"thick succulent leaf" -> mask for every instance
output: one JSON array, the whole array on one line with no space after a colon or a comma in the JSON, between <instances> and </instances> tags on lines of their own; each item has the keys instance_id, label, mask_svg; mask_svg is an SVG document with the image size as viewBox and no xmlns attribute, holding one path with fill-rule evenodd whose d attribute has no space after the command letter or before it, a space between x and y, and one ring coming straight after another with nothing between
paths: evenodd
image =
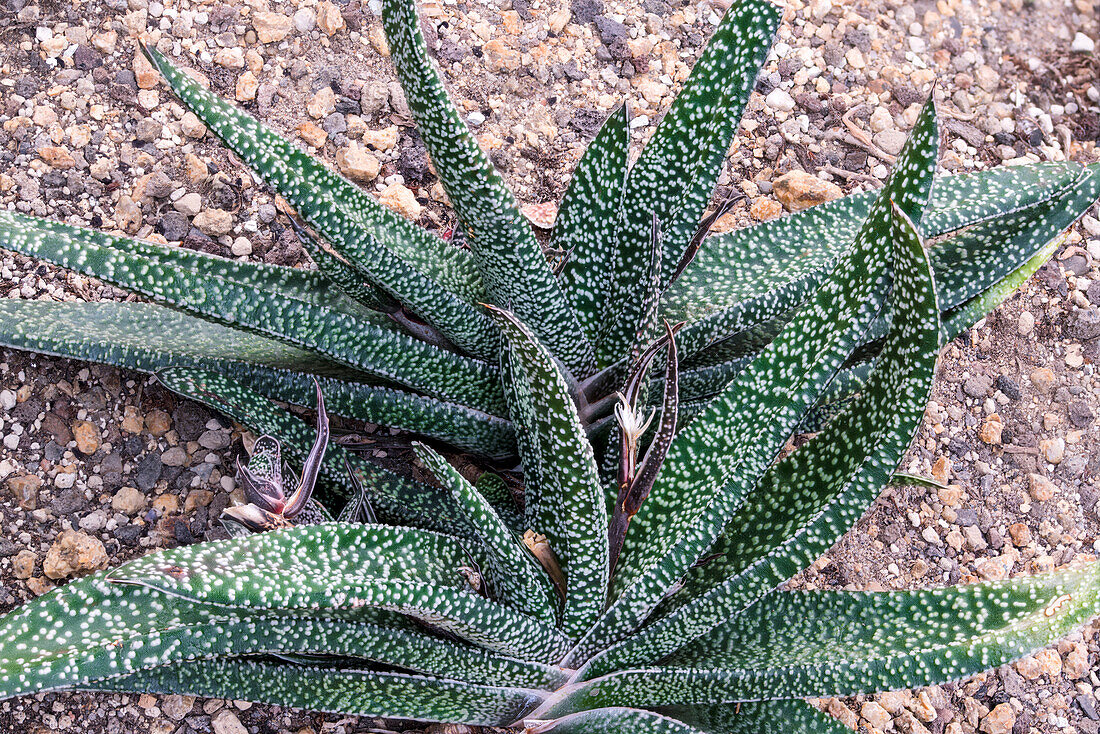
<instances>
[{"instance_id":1,"label":"thick succulent leaf","mask_svg":"<svg viewBox=\"0 0 1100 734\"><path fill-rule=\"evenodd\" d=\"M851 730L836 719L818 710L805 701L797 699L781 699L768 701L688 706L660 707L663 713L688 723L709 734L851 734Z\"/></svg>"},{"instance_id":2,"label":"thick succulent leaf","mask_svg":"<svg viewBox=\"0 0 1100 734\"><path fill-rule=\"evenodd\" d=\"M697 562L707 551L822 392L883 307L890 270L890 249L881 245L890 238L892 206L911 220L920 213L930 191L939 143L933 105L927 105L884 190L853 245L809 303L709 407L676 437L656 486L630 526L612 589L615 600L596 626L570 654L569 663L580 663L637 627L693 563Z\"/></svg>"},{"instance_id":3,"label":"thick succulent leaf","mask_svg":"<svg viewBox=\"0 0 1100 734\"><path fill-rule=\"evenodd\" d=\"M1072 631L1097 614L1100 589L1100 565L1092 561L1081 568L1008 581L918 591L876 592L807 591L777 592L700 638L654 668L622 671L562 689L546 707L550 716L609 705L644 707L761 700L777 698L835 696L939 684L993 668L1033 652Z\"/></svg>"},{"instance_id":4,"label":"thick succulent leaf","mask_svg":"<svg viewBox=\"0 0 1100 734\"><path fill-rule=\"evenodd\" d=\"M337 285L346 296L370 309L382 311L390 306L388 295L372 286L366 273L356 268L354 264L329 251L315 239L302 230L297 233L300 240L321 274Z\"/></svg>"},{"instance_id":5,"label":"thick succulent leaf","mask_svg":"<svg viewBox=\"0 0 1100 734\"><path fill-rule=\"evenodd\" d=\"M524 405L515 424L515 430L525 438L518 441L525 470L527 517L531 529L546 536L561 565L566 581L562 627L567 636L578 637L602 611L605 602L608 576L607 510L592 447L586 437L567 384L551 355L530 330L509 312L493 308L489 311L500 326L509 344L516 397Z\"/></svg>"},{"instance_id":6,"label":"thick succulent leaf","mask_svg":"<svg viewBox=\"0 0 1100 734\"><path fill-rule=\"evenodd\" d=\"M494 334L475 304L484 298L484 290L469 254L435 237L382 206L370 196L244 112L200 86L196 81L174 66L156 49L142 46L148 58L168 82L174 93L233 151L294 206L302 217L328 240L336 250L370 276L372 282L465 349L482 357L492 354Z\"/></svg>"},{"instance_id":7,"label":"thick succulent leaf","mask_svg":"<svg viewBox=\"0 0 1100 734\"><path fill-rule=\"evenodd\" d=\"M683 320L689 324L678 337L686 358L719 340L774 319L800 303L819 284L829 266L848 247L869 212L877 191L853 195L766 223L708 238L699 254L663 296L661 315L670 320ZM931 239L1020 210L1031 211L1034 206L1088 186L1080 165L1060 163L997 169L936 179L929 204L918 224L924 238ZM958 254L939 269L936 255L932 259L938 282L947 281L946 268L966 267L970 279L958 278L959 284L984 290L997 282L997 278L981 269L967 266L969 258L956 247ZM988 242L971 234L964 244L980 253L1004 245L1002 234ZM947 285L939 293L945 303L961 302L952 285ZM1017 252L1026 260L1035 250ZM948 242L933 246L932 253Z\"/></svg>"},{"instance_id":8,"label":"thick succulent leaf","mask_svg":"<svg viewBox=\"0 0 1100 734\"><path fill-rule=\"evenodd\" d=\"M995 309L1022 286L1029 278L1053 256L1064 240L1064 236L1058 236L1052 240L1022 265L1002 280L980 294L958 306L944 312L941 327L941 343L945 344L953 340L966 330L971 327Z\"/></svg>"},{"instance_id":9,"label":"thick succulent leaf","mask_svg":"<svg viewBox=\"0 0 1100 734\"><path fill-rule=\"evenodd\" d=\"M0 345L42 353L103 363L148 372L175 364L233 370L266 369L276 372L293 371L339 374L351 371L314 353L253 333L213 323L157 304L124 302L65 302L0 299Z\"/></svg>"},{"instance_id":10,"label":"thick succulent leaf","mask_svg":"<svg viewBox=\"0 0 1100 734\"><path fill-rule=\"evenodd\" d=\"M458 401L486 411L502 408L495 367L421 342L404 333L385 316L364 308L344 296L338 288L318 274L273 266L241 263L196 252L117 237L87 229L0 211L0 246L84 273L208 320L249 330L315 352L322 357L435 396Z\"/></svg>"},{"instance_id":11,"label":"thick succulent leaf","mask_svg":"<svg viewBox=\"0 0 1100 734\"><path fill-rule=\"evenodd\" d=\"M619 250L610 305L605 311L613 320L603 329L597 355L600 361L609 365L626 352L635 341L637 325L642 323L648 288L647 274L650 263L650 223L655 219L665 227L660 281L663 286L671 278L710 197L758 73L782 16L782 10L766 0L742 0L730 8L693 70L692 76L646 145L628 177L624 197L624 222L617 240Z\"/></svg>"},{"instance_id":12,"label":"thick succulent leaf","mask_svg":"<svg viewBox=\"0 0 1100 734\"><path fill-rule=\"evenodd\" d=\"M1073 224L1100 196L1100 163L1088 167L1079 181L1071 188L1059 196L1018 210L977 226L934 248L930 254L946 297L941 300L941 308L948 309L956 307L979 294L1014 271Z\"/></svg>"},{"instance_id":13,"label":"thick succulent leaf","mask_svg":"<svg viewBox=\"0 0 1100 734\"><path fill-rule=\"evenodd\" d=\"M774 700L773 701L691 706L661 707L658 713L641 709L618 707L601 708L570 714L529 729L532 734L619 734L623 732L639 732L643 734L850 734L850 730L834 719L800 699Z\"/></svg>"},{"instance_id":14,"label":"thick succulent leaf","mask_svg":"<svg viewBox=\"0 0 1100 734\"><path fill-rule=\"evenodd\" d=\"M516 313L571 371L583 377L592 371L592 349L541 249L512 194L449 101L437 70L428 56L413 0L382 0L382 18L393 61L414 118L444 188L460 222L491 301Z\"/></svg>"},{"instance_id":15,"label":"thick succulent leaf","mask_svg":"<svg viewBox=\"0 0 1100 734\"><path fill-rule=\"evenodd\" d=\"M366 493L366 498L388 521L446 532L476 543L477 538L464 513L451 496L364 460L337 445L329 445L321 475L328 480L320 485L317 493L323 501L336 507L352 493L347 471L349 467ZM158 373L158 377L168 389L204 403L249 427L259 435L266 434L276 438L293 461L301 463L314 439L312 428L252 390L224 375L189 368L169 368Z\"/></svg>"},{"instance_id":16,"label":"thick succulent leaf","mask_svg":"<svg viewBox=\"0 0 1100 734\"><path fill-rule=\"evenodd\" d=\"M636 732L640 734L709 734L707 732L665 715L641 709L609 706L570 714L551 720L541 721L536 718L529 718L524 722L526 734L621 734L625 732ZM532 716L539 716L536 711Z\"/></svg>"},{"instance_id":17,"label":"thick succulent leaf","mask_svg":"<svg viewBox=\"0 0 1100 734\"><path fill-rule=\"evenodd\" d=\"M518 719L540 702L545 694L541 691L521 688L477 685L448 679L388 672L296 665L287 662L220 659L188 662L136 673L96 685L94 689L190 695L229 699L239 699L323 712L489 726L502 726Z\"/></svg>"},{"instance_id":18,"label":"thick succulent leaf","mask_svg":"<svg viewBox=\"0 0 1100 734\"><path fill-rule=\"evenodd\" d=\"M148 587L196 603L238 609L352 619L362 610L394 611L493 651L525 659L549 661L560 654L564 641L553 627L476 594L460 570L472 559L480 565L488 562L480 548L464 544L456 538L423 530L375 525L324 524L273 531L245 537L178 548L139 559L107 574L112 581Z\"/></svg>"},{"instance_id":19,"label":"thick succulent leaf","mask_svg":"<svg viewBox=\"0 0 1100 734\"><path fill-rule=\"evenodd\" d=\"M531 555L526 551L489 502L452 466L441 456L423 444L416 444L416 454L446 491L450 492L467 517L479 536L484 553L489 561L488 566L481 569L492 597L511 607L535 616L546 623L556 623L556 602L546 574Z\"/></svg>"},{"instance_id":20,"label":"thick succulent leaf","mask_svg":"<svg viewBox=\"0 0 1100 734\"><path fill-rule=\"evenodd\" d=\"M126 674L185 660L251 654L302 654L352 657L477 684L534 687L554 686L563 679L561 671L548 666L514 660L459 641L435 636L392 613L365 614L365 619L357 621L259 613L190 603L148 588L108 582L107 572L66 584L0 618L0 633L6 644L0 650L0 698L63 688L85 687Z\"/></svg>"},{"instance_id":21,"label":"thick succulent leaf","mask_svg":"<svg viewBox=\"0 0 1100 734\"><path fill-rule=\"evenodd\" d=\"M1018 659L1070 633L1097 614L1100 591L1100 564L1090 562L1080 568L1007 581L918 591L874 592L804 591L776 593L692 643L653 669L622 671L563 690L549 712L556 715L606 705L653 706L812 696L836 696L937 684L959 679Z\"/></svg>"},{"instance_id":22,"label":"thick succulent leaf","mask_svg":"<svg viewBox=\"0 0 1100 734\"><path fill-rule=\"evenodd\" d=\"M688 570L681 589L671 600L674 610L594 660L582 677L594 677L615 669L650 665L745 608L814 561L853 526L889 482L923 416L940 345L937 301L926 253L912 223L896 210L890 233L894 277L891 332L865 390L842 414L807 444L768 469L766 474L709 551L707 563Z\"/></svg>"},{"instance_id":23,"label":"thick succulent leaf","mask_svg":"<svg viewBox=\"0 0 1100 734\"><path fill-rule=\"evenodd\" d=\"M590 341L596 339L606 312L606 303L613 281L616 252L616 239L622 216L623 193L628 167L629 145L629 114L625 103L608 117L576 167L559 209L551 239L551 246L565 252L566 262L560 274L560 280L567 298Z\"/></svg>"},{"instance_id":24,"label":"thick succulent leaf","mask_svg":"<svg viewBox=\"0 0 1100 734\"><path fill-rule=\"evenodd\" d=\"M208 322L155 304L120 302L60 302L0 299L0 345L46 354L99 362L150 373L169 367L190 367L223 374L272 399L303 405L311 403L314 393L313 378L318 378L333 414L402 429L446 442L469 452L499 459L515 456L514 434L508 420L462 406L395 389L361 382L366 376L292 346L256 334Z\"/></svg>"},{"instance_id":25,"label":"thick succulent leaf","mask_svg":"<svg viewBox=\"0 0 1100 734\"><path fill-rule=\"evenodd\" d=\"M1042 162L1024 165L1003 166L983 171L960 174L937 178L925 217L921 223L923 236L928 239L938 237L986 221L999 219L1008 214L1059 196L1082 182L1082 166L1071 162Z\"/></svg>"}]
</instances>

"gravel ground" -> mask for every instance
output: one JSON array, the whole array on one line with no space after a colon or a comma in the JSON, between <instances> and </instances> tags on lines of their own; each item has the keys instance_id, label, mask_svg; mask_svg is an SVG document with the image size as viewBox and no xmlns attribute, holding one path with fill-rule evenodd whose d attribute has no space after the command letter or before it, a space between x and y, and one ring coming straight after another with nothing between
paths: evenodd
<instances>
[{"instance_id":1,"label":"gravel ground","mask_svg":"<svg viewBox=\"0 0 1100 734\"><path fill-rule=\"evenodd\" d=\"M268 196L134 56L133 38L142 35L169 53L180 52L216 89L314 150L396 209L432 228L451 224L388 61L375 1L151 0L0 0L0 205L232 256L285 264L307 264ZM1093 0L787 1L790 11L720 182L724 195L739 190L747 198L720 222L727 229L780 215L814 184L830 196L881 182L934 79L948 138L941 165L952 173L1017 160L1099 160L1098 6ZM904 467L949 485L948 489L892 487L847 537L791 585L871 590L943 585L1047 570L1099 551L1100 413L1100 223L1092 212L1048 265L1006 304L944 351L932 404ZM72 576L162 547L209 538L233 488L231 462L252 438L232 424L131 372L0 351L0 610L11 608ZM430 0L421 3L426 33L465 117L524 203L556 201L576 160L607 112L625 98L631 99L636 140L644 140L678 88L725 6L722 1L638 0ZM1098 624L1049 650L966 682L915 691L819 702L849 725L867 732L986 734L1098 731ZM381 721L313 715L267 706L180 697L65 693L0 702L0 731L288 733L361 732L401 727ZM99 300L125 297L100 283L10 254L0 254L0 297Z\"/></svg>"}]
</instances>

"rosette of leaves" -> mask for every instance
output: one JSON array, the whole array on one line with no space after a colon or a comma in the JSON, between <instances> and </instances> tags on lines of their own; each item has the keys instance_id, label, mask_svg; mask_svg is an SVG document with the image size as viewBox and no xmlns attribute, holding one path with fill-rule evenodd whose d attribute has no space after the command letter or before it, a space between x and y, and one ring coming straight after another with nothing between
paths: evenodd
<instances>
[{"instance_id":1,"label":"rosette of leaves","mask_svg":"<svg viewBox=\"0 0 1100 734\"><path fill-rule=\"evenodd\" d=\"M313 408L312 378L319 378L333 415L396 428L503 469L516 465L516 429L502 385L500 333L481 303L514 312L557 360L603 467L614 465L613 409L632 362L643 346L660 336L662 321L679 324L680 422L685 425L708 406L797 312L854 242L880 194L863 192L758 226L705 237L722 208L706 209L780 17L777 9L758 1L734 4L703 53L681 93L631 165L627 107L612 113L577 165L547 243L541 243L506 186L451 105L425 47L412 0L386 0L383 18L392 58L419 130L456 216L462 244L444 240L404 219L249 115L216 97L154 47L143 50L181 101L288 205L315 269L299 269L232 260L0 210L0 246L72 269L140 295L148 302L0 301L0 344L174 376L165 383L181 390L186 369L218 373L270 399ZM1063 233L1100 194L1100 168L1051 162L938 178L919 226L936 276L943 342L975 323L1045 260ZM816 429L864 385L886 329L880 317L805 422ZM186 394L222 408L261 433L266 428L207 392ZM357 472L400 490L401 480L353 459ZM639 392L643 404L663 392L657 376ZM342 475L343 467L327 463L326 478Z\"/></svg>"},{"instance_id":2,"label":"rosette of leaves","mask_svg":"<svg viewBox=\"0 0 1100 734\"><path fill-rule=\"evenodd\" d=\"M799 306L687 422L680 421L694 320L665 321L655 334L644 323L662 308L646 297L632 306L630 285L663 283L663 247L672 229L651 216L645 238L651 257L636 279L613 284L626 315L636 305L640 325L623 342L627 366L612 404L611 470L601 470L573 370L610 361L577 337L563 353L555 326L534 327L531 308L502 281L489 286L515 307L487 306L476 312L502 341L498 370L523 469L524 491L519 499L491 473L473 483L432 448L417 443L417 456L435 480L429 484L365 482L345 521L369 504L378 520L293 525L326 451L323 407L318 438L234 375L195 366L174 366L161 374L170 386L246 417L272 434L242 474L253 508L232 513L243 527L279 529L155 553L53 590L0 619L0 698L59 688L168 692L262 701L317 710L476 725L519 725L531 732L813 733L846 731L803 699L947 682L1001 664L1051 643L1100 612L1100 565L1088 562L1035 577L922 591L850 592L783 588L853 525L889 481L922 419L947 316L923 232L948 214L933 207L938 133L932 104L925 109L883 190L870 201L847 246L815 276ZM860 388L814 436L794 451L784 450L839 377L873 343L874 355ZM720 32L732 48L745 49L768 38L779 18L771 6L744 0ZM296 490L285 492L276 437L310 454ZM503 222L484 230L481 217L512 216L488 206L464 225L474 243L502 231ZM483 268L501 268L521 250L478 253ZM391 45L400 61L403 51L392 24L403 7L390 0ZM646 368L664 355L664 377L650 380ZM329 460L347 461L347 451L332 445ZM616 332L615 319L591 334ZM650 410L642 396L660 387Z\"/></svg>"}]
</instances>

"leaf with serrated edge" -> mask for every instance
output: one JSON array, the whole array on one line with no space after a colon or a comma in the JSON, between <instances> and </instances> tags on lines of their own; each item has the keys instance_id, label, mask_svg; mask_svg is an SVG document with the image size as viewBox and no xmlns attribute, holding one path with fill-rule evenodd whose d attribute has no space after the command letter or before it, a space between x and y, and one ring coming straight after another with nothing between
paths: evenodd
<instances>
[{"instance_id":1,"label":"leaf with serrated edge","mask_svg":"<svg viewBox=\"0 0 1100 734\"><path fill-rule=\"evenodd\" d=\"M686 358L715 341L775 317L801 302L820 282L827 269L853 240L877 193L871 192L853 195L759 225L709 237L702 250L662 298L661 317L689 323L678 337ZM1063 195L1084 184L1084 173L1079 165L1062 163L1025 166L937 178L918 229L926 239L937 238L1006 213L1026 209ZM989 288L996 280L979 268L972 268L967 287ZM944 303L958 302L952 287L940 288ZM937 269L938 258L934 253L932 259L938 282L944 281L946 271ZM981 248L985 243L970 236L968 246ZM933 245L931 253L950 244ZM1032 253L1021 250L1020 255L1026 259Z\"/></svg>"},{"instance_id":2,"label":"leaf with serrated edge","mask_svg":"<svg viewBox=\"0 0 1100 734\"><path fill-rule=\"evenodd\" d=\"M605 311L605 305L612 283L615 253L615 239L622 215L623 191L627 173L629 150L628 112L625 103L608 117L576 167L559 209L551 239L552 247L565 251L567 259L560 278L565 295L590 341L596 339Z\"/></svg>"},{"instance_id":3,"label":"leaf with serrated edge","mask_svg":"<svg viewBox=\"0 0 1100 734\"><path fill-rule=\"evenodd\" d=\"M516 432L527 435L519 443L524 465L528 470L526 480L529 493L527 518L533 530L547 537L566 577L565 601L561 624L566 635L576 638L592 623L602 610L605 602L608 577L607 510L592 447L586 437L567 385L549 352L516 316L491 306L490 313L501 328L509 344L517 379L517 389L529 407L522 414L526 420L515 425Z\"/></svg>"},{"instance_id":4,"label":"leaf with serrated edge","mask_svg":"<svg viewBox=\"0 0 1100 734\"><path fill-rule=\"evenodd\" d=\"M260 613L192 603L145 587L108 582L105 572L70 583L28 603L0 621L0 638L6 642L0 653L0 699L32 692L87 686L114 677L175 662L200 658L269 653L318 654L359 658L427 674L440 675L479 684L553 688L564 675L554 668L501 656L469 644L431 634L392 612L364 612L358 620Z\"/></svg>"},{"instance_id":5,"label":"leaf with serrated edge","mask_svg":"<svg viewBox=\"0 0 1100 734\"><path fill-rule=\"evenodd\" d=\"M641 709L609 706L566 715L559 718L543 722L529 717L525 722L525 734L622 734L626 732L641 734L710 734L665 715Z\"/></svg>"},{"instance_id":6,"label":"leaf with serrated edge","mask_svg":"<svg viewBox=\"0 0 1100 734\"><path fill-rule=\"evenodd\" d=\"M594 677L614 669L651 664L740 611L813 562L855 524L889 482L922 419L932 384L939 347L939 327L936 294L926 254L913 224L895 208L889 239L894 276L891 332L866 389L860 397L807 444L770 468L708 552L708 564L688 570L675 610L593 660L583 677Z\"/></svg>"},{"instance_id":7,"label":"leaf with serrated edge","mask_svg":"<svg viewBox=\"0 0 1100 734\"><path fill-rule=\"evenodd\" d=\"M700 728L708 734L851 734L851 729L832 717L818 710L805 701L797 699L781 699L769 701L670 707L659 707L661 712Z\"/></svg>"},{"instance_id":8,"label":"leaf with serrated edge","mask_svg":"<svg viewBox=\"0 0 1100 734\"><path fill-rule=\"evenodd\" d=\"M1080 568L1007 581L914 591L872 592L817 591L776 592L652 668L621 671L561 689L547 707L551 716L608 705L647 707L711 702L719 703L777 698L837 696L945 683L1018 659L1053 642L1096 616L1100 594L1100 563L1090 562Z\"/></svg>"},{"instance_id":9,"label":"leaf with serrated edge","mask_svg":"<svg viewBox=\"0 0 1100 734\"><path fill-rule=\"evenodd\" d=\"M421 136L463 229L489 295L495 303L516 313L572 372L581 378L593 370L591 346L510 190L475 141L447 97L441 80L427 52L413 0L382 0L382 19L393 62Z\"/></svg>"}]
</instances>

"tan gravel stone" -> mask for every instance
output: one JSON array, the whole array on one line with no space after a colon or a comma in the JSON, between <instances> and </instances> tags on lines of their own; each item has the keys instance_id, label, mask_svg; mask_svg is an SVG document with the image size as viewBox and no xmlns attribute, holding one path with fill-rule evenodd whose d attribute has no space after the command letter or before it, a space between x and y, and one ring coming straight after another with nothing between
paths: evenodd
<instances>
[{"instance_id":1,"label":"tan gravel stone","mask_svg":"<svg viewBox=\"0 0 1100 734\"><path fill-rule=\"evenodd\" d=\"M755 200L750 207L750 214L756 221L767 221L779 217L783 212L783 206L773 199L765 197L762 197Z\"/></svg>"},{"instance_id":2,"label":"tan gravel stone","mask_svg":"<svg viewBox=\"0 0 1100 734\"><path fill-rule=\"evenodd\" d=\"M202 138L206 134L207 128L198 118L193 112L187 111L181 119L181 132L187 137L197 139Z\"/></svg>"},{"instance_id":3,"label":"tan gravel stone","mask_svg":"<svg viewBox=\"0 0 1100 734\"><path fill-rule=\"evenodd\" d=\"M389 151L397 145L399 138L399 129L395 126L389 126L380 130L368 130L363 133L362 138L364 144L378 151Z\"/></svg>"},{"instance_id":4,"label":"tan gravel stone","mask_svg":"<svg viewBox=\"0 0 1100 734\"><path fill-rule=\"evenodd\" d=\"M252 24L261 43L272 43L284 40L293 28L292 19L282 13L267 11L259 11L252 14Z\"/></svg>"},{"instance_id":5,"label":"tan gravel stone","mask_svg":"<svg viewBox=\"0 0 1100 734\"><path fill-rule=\"evenodd\" d=\"M1072 680L1076 680L1084 678L1088 676L1090 671L1088 656L1088 649L1083 643L1073 643L1072 647L1066 655L1064 663L1064 670L1066 677Z\"/></svg>"},{"instance_id":6,"label":"tan gravel stone","mask_svg":"<svg viewBox=\"0 0 1100 734\"><path fill-rule=\"evenodd\" d=\"M411 190L399 183L395 183L386 187L381 193L378 199L380 203L414 221L419 218L423 208Z\"/></svg>"},{"instance_id":7,"label":"tan gravel stone","mask_svg":"<svg viewBox=\"0 0 1100 734\"><path fill-rule=\"evenodd\" d=\"M111 505L113 510L129 515L134 515L144 509L147 501L145 495L139 490L133 487L122 487L113 496Z\"/></svg>"},{"instance_id":8,"label":"tan gravel stone","mask_svg":"<svg viewBox=\"0 0 1100 734\"><path fill-rule=\"evenodd\" d=\"M40 158L55 169L66 170L74 168L76 164L75 159L71 153L65 147L59 146L44 146L38 149L38 154Z\"/></svg>"},{"instance_id":9,"label":"tan gravel stone","mask_svg":"<svg viewBox=\"0 0 1100 734\"><path fill-rule=\"evenodd\" d=\"M1029 490L1031 498L1035 501L1043 502L1052 499L1056 491L1056 487L1053 482L1041 475L1032 472L1029 476Z\"/></svg>"},{"instance_id":10,"label":"tan gravel stone","mask_svg":"<svg viewBox=\"0 0 1100 734\"><path fill-rule=\"evenodd\" d=\"M156 87L160 80L160 76L145 56L140 50L135 49L133 60L133 69L139 89L152 89Z\"/></svg>"},{"instance_id":11,"label":"tan gravel stone","mask_svg":"<svg viewBox=\"0 0 1100 734\"><path fill-rule=\"evenodd\" d=\"M519 67L521 62L521 56L518 51L512 48L502 39L497 38L489 41L482 46L485 62L490 70L500 73L516 71Z\"/></svg>"},{"instance_id":12,"label":"tan gravel stone","mask_svg":"<svg viewBox=\"0 0 1100 734\"><path fill-rule=\"evenodd\" d=\"M335 108L335 94L331 87L325 86L316 92L311 99L307 102L306 107L308 114L315 119L320 119L332 113Z\"/></svg>"},{"instance_id":13,"label":"tan gravel stone","mask_svg":"<svg viewBox=\"0 0 1100 734\"><path fill-rule=\"evenodd\" d=\"M329 134L320 127L311 121L304 121L296 129L300 138L309 145L318 148L324 147Z\"/></svg>"},{"instance_id":14,"label":"tan gravel stone","mask_svg":"<svg viewBox=\"0 0 1100 734\"><path fill-rule=\"evenodd\" d=\"M786 208L794 213L817 205L843 197L843 191L835 184L823 180L801 170L794 170L783 175L773 181L773 190L775 195Z\"/></svg>"},{"instance_id":15,"label":"tan gravel stone","mask_svg":"<svg viewBox=\"0 0 1100 734\"><path fill-rule=\"evenodd\" d=\"M140 207L128 196L122 196L116 205L114 214L117 227L130 234L135 234L141 226L143 220L143 216Z\"/></svg>"},{"instance_id":16,"label":"tan gravel stone","mask_svg":"<svg viewBox=\"0 0 1100 734\"><path fill-rule=\"evenodd\" d=\"M1004 427L1003 421L999 414L993 413L984 420L979 432L979 439L984 443L991 445L1000 445L1002 442L1002 435Z\"/></svg>"},{"instance_id":17,"label":"tan gravel stone","mask_svg":"<svg viewBox=\"0 0 1100 734\"><path fill-rule=\"evenodd\" d=\"M891 721L891 715L881 704L875 701L868 701L861 706L860 715L870 724L880 730L885 730Z\"/></svg>"},{"instance_id":18,"label":"tan gravel stone","mask_svg":"<svg viewBox=\"0 0 1100 734\"><path fill-rule=\"evenodd\" d=\"M341 172L354 181L362 183L373 181L380 171L381 165L377 158L369 152L359 147L357 143L353 142L336 153L336 163Z\"/></svg>"},{"instance_id":19,"label":"tan gravel stone","mask_svg":"<svg viewBox=\"0 0 1100 734\"><path fill-rule=\"evenodd\" d=\"M56 580L77 576L105 568L108 562L108 558L102 542L95 538L77 531L68 530L63 532L59 538L50 548L43 563L43 571L48 578Z\"/></svg>"},{"instance_id":20,"label":"tan gravel stone","mask_svg":"<svg viewBox=\"0 0 1100 734\"><path fill-rule=\"evenodd\" d=\"M86 455L94 454L99 447L100 443L100 429L90 422L85 420L78 420L72 423L71 429L79 451Z\"/></svg>"},{"instance_id":21,"label":"tan gravel stone","mask_svg":"<svg viewBox=\"0 0 1100 734\"><path fill-rule=\"evenodd\" d=\"M25 549L18 552L12 560L12 571L14 576L19 579L30 579L34 574L35 565L37 561L37 557L33 551Z\"/></svg>"},{"instance_id":22,"label":"tan gravel stone","mask_svg":"<svg viewBox=\"0 0 1100 734\"><path fill-rule=\"evenodd\" d=\"M239 101L251 101L255 99L259 84L258 80L251 70L244 72L238 77L235 88L235 98Z\"/></svg>"},{"instance_id":23,"label":"tan gravel stone","mask_svg":"<svg viewBox=\"0 0 1100 734\"><path fill-rule=\"evenodd\" d=\"M1011 734L1016 718L1015 712L1009 703L1002 703L994 707L990 712L982 721L980 730L986 734Z\"/></svg>"},{"instance_id":24,"label":"tan gravel stone","mask_svg":"<svg viewBox=\"0 0 1100 734\"><path fill-rule=\"evenodd\" d=\"M346 24L338 7L327 0L325 0L316 7L317 25L327 36L332 36L340 30L345 28Z\"/></svg>"},{"instance_id":25,"label":"tan gravel stone","mask_svg":"<svg viewBox=\"0 0 1100 734\"><path fill-rule=\"evenodd\" d=\"M232 230L233 222L233 218L230 213L221 209L214 208L202 211L194 218L193 222L195 226L209 236L219 236L227 234Z\"/></svg>"},{"instance_id":26,"label":"tan gravel stone","mask_svg":"<svg viewBox=\"0 0 1100 734\"><path fill-rule=\"evenodd\" d=\"M37 508L38 493L43 483L42 479L35 475L30 474L10 477L7 480L7 488L23 510L33 510Z\"/></svg>"}]
</instances>

